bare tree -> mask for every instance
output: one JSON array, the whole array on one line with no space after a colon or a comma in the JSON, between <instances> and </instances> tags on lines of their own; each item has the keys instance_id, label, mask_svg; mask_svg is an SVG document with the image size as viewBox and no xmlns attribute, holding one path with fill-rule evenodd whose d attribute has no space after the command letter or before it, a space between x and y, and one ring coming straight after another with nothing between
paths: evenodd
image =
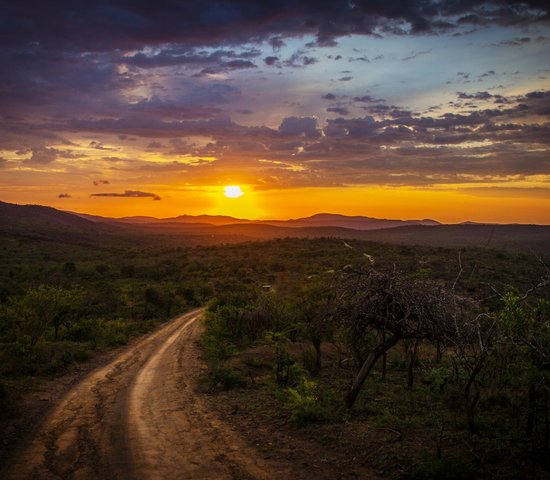
<instances>
[{"instance_id":1,"label":"bare tree","mask_svg":"<svg viewBox=\"0 0 550 480\"><path fill-rule=\"evenodd\" d=\"M396 272L384 273L371 269L351 272L347 272L342 285L340 316L352 331L368 331L372 329L385 334L377 336L380 340L370 351L363 363L346 397L346 402L349 407L353 406L364 383L378 359L402 339L424 339L433 340L441 338L451 317L450 309L453 305L447 292L439 286L431 282L414 280ZM364 337L356 336L354 340L358 342L364 341Z\"/></svg>"}]
</instances>

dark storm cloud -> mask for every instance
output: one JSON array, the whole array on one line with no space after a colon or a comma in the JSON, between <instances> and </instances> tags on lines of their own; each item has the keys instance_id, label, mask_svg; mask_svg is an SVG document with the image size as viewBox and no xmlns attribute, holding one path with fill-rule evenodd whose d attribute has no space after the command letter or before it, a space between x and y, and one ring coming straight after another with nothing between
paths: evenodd
<instances>
[{"instance_id":1,"label":"dark storm cloud","mask_svg":"<svg viewBox=\"0 0 550 480\"><path fill-rule=\"evenodd\" d=\"M145 198L149 197L154 199L152 200L161 200L161 197L156 194L147 192L137 191L131 190L127 190L123 193L99 193L89 195L95 197L120 197L141 198Z\"/></svg>"}]
</instances>

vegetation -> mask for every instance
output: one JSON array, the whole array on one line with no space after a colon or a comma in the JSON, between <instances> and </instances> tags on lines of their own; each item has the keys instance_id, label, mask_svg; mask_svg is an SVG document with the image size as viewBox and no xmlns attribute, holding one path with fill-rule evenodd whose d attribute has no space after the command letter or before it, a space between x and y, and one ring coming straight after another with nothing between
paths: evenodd
<instances>
[{"instance_id":1,"label":"vegetation","mask_svg":"<svg viewBox=\"0 0 550 480\"><path fill-rule=\"evenodd\" d=\"M0 253L4 269L0 269L0 404L13 406L17 383L35 375L54 375L102 350L123 344L177 314L208 303L202 347L209 366L208 387L223 404L238 405L240 413L277 430L285 429L297 436L310 432L319 448L329 447L347 459L362 455L369 463L395 477L426 478L473 478L468 472L476 471L480 478L530 478L548 471L550 335L548 273L544 261L533 256L481 248L453 249L391 245L356 240L291 238L238 244L198 245L171 234L70 237L32 236L5 232L0 235ZM465 477L449 475L460 467Z\"/></svg>"},{"instance_id":2,"label":"vegetation","mask_svg":"<svg viewBox=\"0 0 550 480\"><path fill-rule=\"evenodd\" d=\"M387 459L381 467L399 477L429 478L531 478L535 475L549 475L549 431L550 343L549 272L542 260L523 257L531 270L529 274L502 260L512 260L513 255L483 250L410 249L358 243L324 264L317 258L309 260L308 271L293 270L293 275L279 276L269 292L233 294L231 303L210 303L205 340L217 335L232 344L221 362L242 378L249 378L243 393L224 393L223 401L260 397L255 405L245 401L240 407L257 421L279 427L285 418L289 429L295 426L324 430L327 423L343 434L333 441L356 452L361 451L357 423L394 432L401 448L398 456L391 444L376 447ZM415 441L428 438L433 447L423 455ZM316 240L301 245L333 247L332 240ZM460 473L448 471L460 467ZM268 368L255 369L258 364Z\"/></svg>"}]
</instances>

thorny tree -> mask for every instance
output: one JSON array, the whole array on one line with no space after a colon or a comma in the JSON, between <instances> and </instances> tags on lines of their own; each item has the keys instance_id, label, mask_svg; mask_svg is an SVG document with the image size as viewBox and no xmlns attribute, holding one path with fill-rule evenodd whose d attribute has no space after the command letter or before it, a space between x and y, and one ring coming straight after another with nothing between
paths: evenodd
<instances>
[{"instance_id":1,"label":"thorny tree","mask_svg":"<svg viewBox=\"0 0 550 480\"><path fill-rule=\"evenodd\" d=\"M347 325L351 342L362 342L369 333L375 333L378 341L362 363L361 367L346 397L348 407L353 406L360 391L371 370L382 355L403 339L434 340L441 338L450 321L455 303L447 292L438 285L430 282L415 280L397 272L385 273L370 269L366 270L346 271L342 283L340 316Z\"/></svg>"}]
</instances>

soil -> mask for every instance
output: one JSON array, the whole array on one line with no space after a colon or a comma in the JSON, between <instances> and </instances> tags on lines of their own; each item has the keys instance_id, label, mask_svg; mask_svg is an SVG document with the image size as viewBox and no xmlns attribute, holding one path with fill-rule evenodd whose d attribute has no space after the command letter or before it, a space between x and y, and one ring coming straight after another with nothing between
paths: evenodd
<instances>
[{"instance_id":1,"label":"soil","mask_svg":"<svg viewBox=\"0 0 550 480\"><path fill-rule=\"evenodd\" d=\"M0 478L7 479L159 479L255 479L306 478L293 473L293 462L276 459L263 455L210 409L204 396L197 392L198 380L205 370L196 341L201 330L199 310L175 319L154 332L126 347L94 361L97 367L88 373L75 371L65 377L46 383L23 400L30 410L27 419L14 419L7 437L9 446L0 470Z\"/></svg>"}]
</instances>

